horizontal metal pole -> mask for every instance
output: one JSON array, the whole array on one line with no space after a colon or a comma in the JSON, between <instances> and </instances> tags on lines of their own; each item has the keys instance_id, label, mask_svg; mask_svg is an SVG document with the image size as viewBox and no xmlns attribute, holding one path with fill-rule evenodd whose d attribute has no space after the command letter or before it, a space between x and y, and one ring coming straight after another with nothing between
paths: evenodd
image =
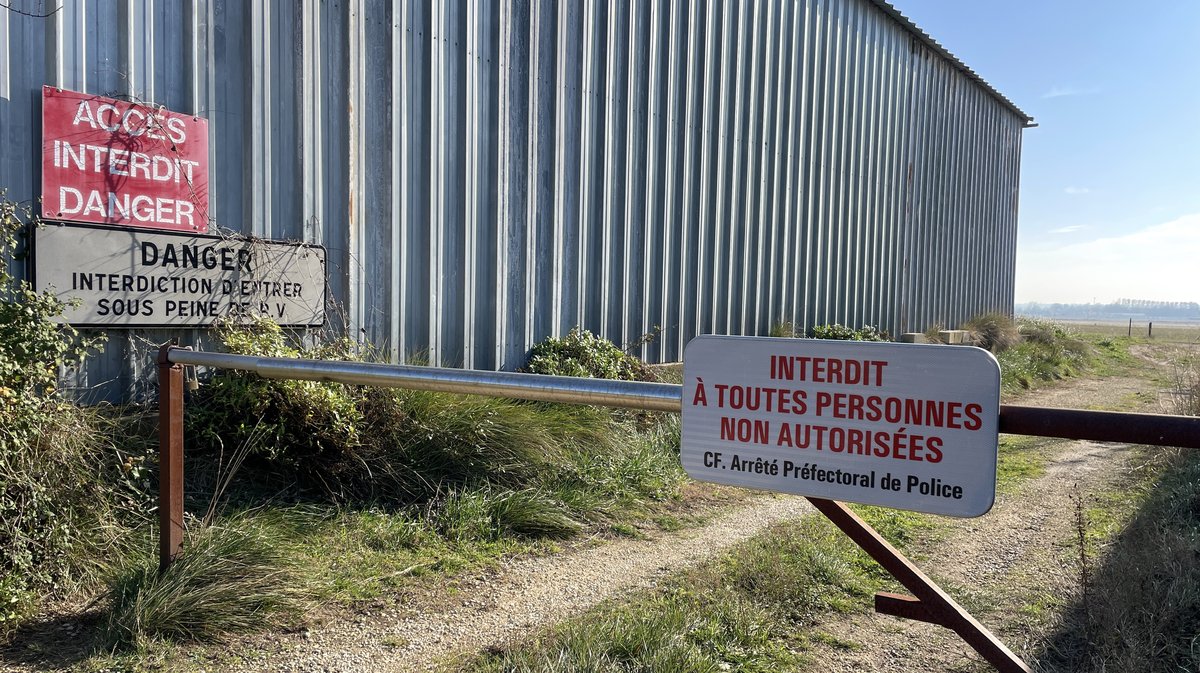
<instances>
[{"instance_id":1,"label":"horizontal metal pole","mask_svg":"<svg viewBox=\"0 0 1200 673\"><path fill-rule=\"evenodd\" d=\"M673 412L681 412L681 385L670 384L459 369L336 361L246 356L171 348L168 355L172 363L251 371L267 378L338 382L345 384L402 388L454 393Z\"/></svg>"},{"instance_id":2,"label":"horizontal metal pole","mask_svg":"<svg viewBox=\"0 0 1200 673\"><path fill-rule=\"evenodd\" d=\"M336 361L262 357L195 351L175 347L168 352L171 363L253 371L267 378L326 381L357 385L406 388L444 392L673 412L681 412L682 387L675 384L653 383L473 370ZM1001 405L998 429L1003 433L1138 444L1200 448L1200 418L1193 417Z\"/></svg>"},{"instance_id":3,"label":"horizontal metal pole","mask_svg":"<svg viewBox=\"0 0 1200 673\"><path fill-rule=\"evenodd\" d=\"M999 430L1004 433L1073 439L1191 448L1200 448L1200 417L1048 408L1002 405L1000 413Z\"/></svg>"}]
</instances>

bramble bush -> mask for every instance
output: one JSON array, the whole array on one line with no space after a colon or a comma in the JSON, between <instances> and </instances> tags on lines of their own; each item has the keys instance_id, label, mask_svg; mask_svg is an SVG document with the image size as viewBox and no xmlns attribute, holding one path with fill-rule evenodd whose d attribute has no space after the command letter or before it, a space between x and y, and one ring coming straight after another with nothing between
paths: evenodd
<instances>
[{"instance_id":1,"label":"bramble bush","mask_svg":"<svg viewBox=\"0 0 1200 673\"><path fill-rule=\"evenodd\" d=\"M120 481L137 468L133 456L127 461L103 443L98 415L59 398L57 388L59 370L77 366L90 349L100 346L100 338L82 338L72 327L55 322L67 306L52 294L35 292L28 283L13 276L8 263L21 255L19 235L34 218L28 208L5 199L0 191L0 634L11 629L34 608L38 596L59 593L66 585L94 578L99 565L92 551L112 535Z\"/></svg>"}]
</instances>

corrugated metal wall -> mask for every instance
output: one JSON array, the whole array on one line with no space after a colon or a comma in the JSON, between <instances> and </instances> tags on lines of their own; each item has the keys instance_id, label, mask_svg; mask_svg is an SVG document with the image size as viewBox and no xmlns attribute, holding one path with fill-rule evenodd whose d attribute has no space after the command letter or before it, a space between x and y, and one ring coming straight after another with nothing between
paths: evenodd
<instances>
[{"instance_id":1,"label":"corrugated metal wall","mask_svg":"<svg viewBox=\"0 0 1200 673\"><path fill-rule=\"evenodd\" d=\"M766 334L774 322L876 324L895 332L956 323L985 309L1012 310L1020 133L1028 119L883 4L868 0L749 2L505 0L497 2L74 0L15 0L12 7L44 18L0 9L0 183L15 199L37 198L40 86L45 83L90 93L147 100L210 119L212 217L221 227L256 236L318 242L329 248L329 287L352 331L390 349L397 359L422 352L431 363L486 368L518 366L532 343L580 324L624 344L661 325L662 335L642 353L650 360L678 360L686 340L699 333ZM167 331L118 333L80 382L111 397L136 394L147 346L165 339Z\"/></svg>"}]
</instances>

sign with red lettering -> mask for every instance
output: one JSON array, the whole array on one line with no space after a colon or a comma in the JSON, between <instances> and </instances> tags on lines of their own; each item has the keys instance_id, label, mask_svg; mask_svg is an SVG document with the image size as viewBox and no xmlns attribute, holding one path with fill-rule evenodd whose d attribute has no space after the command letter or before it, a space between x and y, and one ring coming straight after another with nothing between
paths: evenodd
<instances>
[{"instance_id":1,"label":"sign with red lettering","mask_svg":"<svg viewBox=\"0 0 1200 673\"><path fill-rule=\"evenodd\" d=\"M981 516L993 506L996 482L1000 375L998 363L990 352L975 347L798 339L702 336L688 343L684 359L681 458L687 474L698 480L961 517Z\"/></svg>"},{"instance_id":2,"label":"sign with red lettering","mask_svg":"<svg viewBox=\"0 0 1200 673\"><path fill-rule=\"evenodd\" d=\"M45 86L43 92L42 216L47 219L202 233L208 230L208 120L147 104L128 102Z\"/></svg>"}]
</instances>

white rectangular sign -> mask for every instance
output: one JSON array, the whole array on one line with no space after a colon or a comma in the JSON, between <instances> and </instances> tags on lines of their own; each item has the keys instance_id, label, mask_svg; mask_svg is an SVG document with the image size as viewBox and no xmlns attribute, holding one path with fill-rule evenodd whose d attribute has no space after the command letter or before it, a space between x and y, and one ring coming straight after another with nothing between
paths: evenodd
<instances>
[{"instance_id":1,"label":"white rectangular sign","mask_svg":"<svg viewBox=\"0 0 1200 673\"><path fill-rule=\"evenodd\" d=\"M688 343L684 359L681 460L688 474L698 480L961 517L981 516L993 507L996 481L1000 376L998 363L987 350L971 347L799 339L701 336Z\"/></svg>"},{"instance_id":2,"label":"white rectangular sign","mask_svg":"<svg viewBox=\"0 0 1200 673\"><path fill-rule=\"evenodd\" d=\"M325 320L325 249L318 246L247 239L171 234L141 230L49 224L34 231L34 283L36 290L52 292L64 300L78 300L78 304L67 309L62 320L76 326L139 327L209 326L219 319L264 316L287 326L319 326Z\"/></svg>"}]
</instances>

